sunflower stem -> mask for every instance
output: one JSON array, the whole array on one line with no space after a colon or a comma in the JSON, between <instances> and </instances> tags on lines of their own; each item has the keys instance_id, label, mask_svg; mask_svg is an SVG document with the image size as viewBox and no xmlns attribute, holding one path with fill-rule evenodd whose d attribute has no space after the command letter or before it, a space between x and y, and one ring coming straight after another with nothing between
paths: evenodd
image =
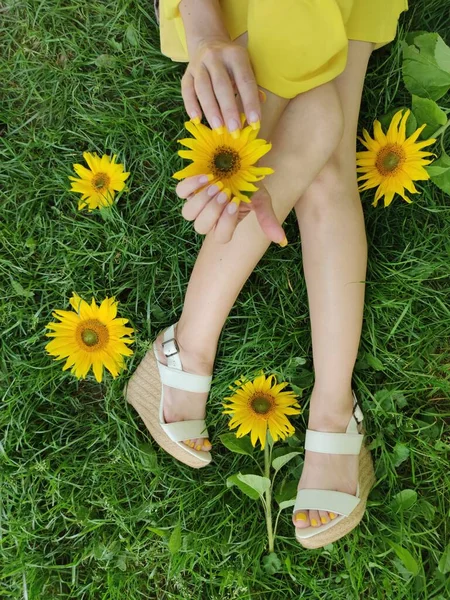
<instances>
[{"instance_id":1,"label":"sunflower stem","mask_svg":"<svg viewBox=\"0 0 450 600\"><path fill-rule=\"evenodd\" d=\"M265 493L265 508L268 537L269 549L269 553L274 553L274 537L272 519L272 482L270 486ZM266 437L266 443L264 449L264 464L265 468L264 472L266 477L270 479L271 450L271 446L268 442L267 435Z\"/></svg>"},{"instance_id":2,"label":"sunflower stem","mask_svg":"<svg viewBox=\"0 0 450 600\"><path fill-rule=\"evenodd\" d=\"M450 119L448 119L446 123L443 125L430 136L430 138L436 138L442 135L443 134L450 125ZM443 136L442 136L441 143L442 145Z\"/></svg>"}]
</instances>

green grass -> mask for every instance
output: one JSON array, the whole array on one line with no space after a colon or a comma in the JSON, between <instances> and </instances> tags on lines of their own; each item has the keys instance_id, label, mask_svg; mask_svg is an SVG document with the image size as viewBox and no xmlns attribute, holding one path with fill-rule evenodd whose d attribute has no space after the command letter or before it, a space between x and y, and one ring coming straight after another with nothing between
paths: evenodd
<instances>
[{"instance_id":1,"label":"green grass","mask_svg":"<svg viewBox=\"0 0 450 600\"><path fill-rule=\"evenodd\" d=\"M289 510L281 518L277 550L282 566L278 574L269 576L260 566L266 551L265 523L261 507L224 484L228 475L248 466L247 458L227 452L217 438L228 429L220 404L230 381L262 367L279 372L304 389L303 402L306 406L311 384L311 347L305 285L301 273L300 241L283 249L272 246L245 287L223 330L208 415L215 445L215 465L198 473L178 464L154 446L134 412L127 407L120 392L128 375L98 384L91 378L79 383L46 356L44 330L54 308L66 308L73 289L87 298L115 295L139 335L128 371L133 371L155 333L180 315L185 287L202 239L182 219L170 175L181 163L174 155L184 118L178 85L182 67L161 57L150 3L8 0L0 6L2 50L0 69L0 143L2 162L0 174L1 373L0 504L0 598L38 600L249 599L447 599L450 585L437 566L449 539L449 420L450 308L449 282L450 216L447 197L430 183L411 207L397 200L389 210L371 208L369 193L364 200L370 255L364 329L354 380L366 414L378 476L362 526L345 539L324 550L304 551L294 541ZM80 162L84 150L117 153L131 173L129 191L108 214L77 212L75 196L67 191L72 162ZM401 79L399 42L374 55L364 96L361 124L369 126L374 117L408 100ZM402 21L401 32L422 28L448 37L449 17L438 0L417 0ZM389 542L397 543L410 552L419 566L417 575L408 574ZM410 509L396 509L392 499L402 490L415 490L418 499ZM287 480L299 479L301 461L284 470ZM299 240L293 215L287 223L288 240ZM307 410L296 422L300 441L305 428ZM292 359L306 359L301 371Z\"/></svg>"}]
</instances>

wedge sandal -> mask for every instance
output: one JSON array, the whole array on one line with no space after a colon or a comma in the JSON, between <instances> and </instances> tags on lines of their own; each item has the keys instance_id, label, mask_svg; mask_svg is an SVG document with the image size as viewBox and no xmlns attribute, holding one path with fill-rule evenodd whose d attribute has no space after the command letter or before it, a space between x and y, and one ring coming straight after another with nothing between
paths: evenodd
<instances>
[{"instance_id":1,"label":"wedge sandal","mask_svg":"<svg viewBox=\"0 0 450 600\"><path fill-rule=\"evenodd\" d=\"M192 468L201 468L211 463L211 455L209 451L195 450L182 441L209 437L204 419L166 423L164 417L164 385L188 392L209 392L211 385L212 376L203 376L184 372L179 354L179 349L175 336L175 324L164 332L162 347L167 360L167 366L159 361L155 342L152 349L148 351L128 382L124 391L126 400L135 408L155 442L176 459Z\"/></svg>"},{"instance_id":2,"label":"wedge sandal","mask_svg":"<svg viewBox=\"0 0 450 600\"><path fill-rule=\"evenodd\" d=\"M296 528L296 538L299 543L306 548L311 549L319 548L336 541L352 531L359 523L364 515L367 499L370 491L375 482L375 476L370 452L363 443L364 431L362 425L363 415L353 392L354 404L353 413L345 433L330 433L307 430L305 441L305 450L330 454L342 454L359 455L359 473L356 494L352 495L338 491L318 489L302 489L298 491L294 508L294 514L301 510L321 510L339 514L335 519L318 527Z\"/></svg>"}]
</instances>

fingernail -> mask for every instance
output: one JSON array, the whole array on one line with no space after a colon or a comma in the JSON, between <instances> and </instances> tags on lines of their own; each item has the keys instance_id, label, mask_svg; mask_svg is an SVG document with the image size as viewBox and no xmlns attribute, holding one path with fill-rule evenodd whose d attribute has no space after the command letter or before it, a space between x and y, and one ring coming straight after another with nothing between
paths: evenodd
<instances>
[{"instance_id":1,"label":"fingernail","mask_svg":"<svg viewBox=\"0 0 450 600\"><path fill-rule=\"evenodd\" d=\"M240 131L238 128L237 130L230 132L231 137L234 139L239 139L240 137Z\"/></svg>"},{"instance_id":2,"label":"fingernail","mask_svg":"<svg viewBox=\"0 0 450 600\"><path fill-rule=\"evenodd\" d=\"M209 175L201 175L198 180L200 184L204 184L209 182L213 180L214 178L215 177L211 174L207 174Z\"/></svg>"},{"instance_id":3,"label":"fingernail","mask_svg":"<svg viewBox=\"0 0 450 600\"><path fill-rule=\"evenodd\" d=\"M325 524L329 521L328 520L327 518L322 516L321 518L321 522L324 524Z\"/></svg>"},{"instance_id":4,"label":"fingernail","mask_svg":"<svg viewBox=\"0 0 450 600\"><path fill-rule=\"evenodd\" d=\"M238 209L238 206L234 201L230 203L227 208L228 213L231 214L231 215L236 213Z\"/></svg>"},{"instance_id":5,"label":"fingernail","mask_svg":"<svg viewBox=\"0 0 450 600\"><path fill-rule=\"evenodd\" d=\"M196 113L193 113L189 116L191 116L191 122L192 122L196 125L200 124L201 120L200 116Z\"/></svg>"},{"instance_id":6,"label":"fingernail","mask_svg":"<svg viewBox=\"0 0 450 600\"><path fill-rule=\"evenodd\" d=\"M223 204L229 199L229 195L223 190L217 197L217 201L219 204Z\"/></svg>"},{"instance_id":7,"label":"fingernail","mask_svg":"<svg viewBox=\"0 0 450 600\"><path fill-rule=\"evenodd\" d=\"M215 195L220 191L221 191L223 187L224 187L222 182L220 181L217 182L209 187L207 192L209 197L210 195L211 197Z\"/></svg>"},{"instance_id":8,"label":"fingernail","mask_svg":"<svg viewBox=\"0 0 450 600\"><path fill-rule=\"evenodd\" d=\"M213 117L211 121L212 127L215 131L216 130L220 128L223 127L223 124L220 118L216 117Z\"/></svg>"},{"instance_id":9,"label":"fingernail","mask_svg":"<svg viewBox=\"0 0 450 600\"><path fill-rule=\"evenodd\" d=\"M301 513L297 513L297 515L295 517L295 521L306 521L307 519L307 517L305 513L299 512Z\"/></svg>"},{"instance_id":10,"label":"fingernail","mask_svg":"<svg viewBox=\"0 0 450 600\"><path fill-rule=\"evenodd\" d=\"M259 115L254 111L252 111L249 116L249 120L248 121L253 130L256 130L260 128L260 124Z\"/></svg>"},{"instance_id":11,"label":"fingernail","mask_svg":"<svg viewBox=\"0 0 450 600\"><path fill-rule=\"evenodd\" d=\"M286 235L284 238L279 244L280 247L286 247L288 245L288 241L286 237Z\"/></svg>"},{"instance_id":12,"label":"fingernail","mask_svg":"<svg viewBox=\"0 0 450 600\"><path fill-rule=\"evenodd\" d=\"M230 119L228 122L227 126L230 133L232 133L239 129L240 124L239 123L236 119Z\"/></svg>"},{"instance_id":13,"label":"fingernail","mask_svg":"<svg viewBox=\"0 0 450 600\"><path fill-rule=\"evenodd\" d=\"M259 89L258 91L259 93L260 101L263 103L265 103L267 99L266 93L263 90Z\"/></svg>"},{"instance_id":14,"label":"fingernail","mask_svg":"<svg viewBox=\"0 0 450 600\"><path fill-rule=\"evenodd\" d=\"M331 512L330 511L329 515L332 520L336 518L338 516L335 513Z\"/></svg>"},{"instance_id":15,"label":"fingernail","mask_svg":"<svg viewBox=\"0 0 450 600\"><path fill-rule=\"evenodd\" d=\"M319 523L315 520L317 519L311 519L311 525L313 526L317 526L318 524Z\"/></svg>"},{"instance_id":16,"label":"fingernail","mask_svg":"<svg viewBox=\"0 0 450 600\"><path fill-rule=\"evenodd\" d=\"M221 126L214 129L212 130L215 132L219 135L223 135L225 132L225 127L223 126Z\"/></svg>"}]
</instances>

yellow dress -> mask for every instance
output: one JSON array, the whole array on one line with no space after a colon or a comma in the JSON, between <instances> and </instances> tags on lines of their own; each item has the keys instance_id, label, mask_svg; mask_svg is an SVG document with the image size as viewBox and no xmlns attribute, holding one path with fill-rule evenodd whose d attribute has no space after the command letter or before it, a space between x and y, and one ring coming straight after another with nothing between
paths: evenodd
<instances>
[{"instance_id":1,"label":"yellow dress","mask_svg":"<svg viewBox=\"0 0 450 600\"><path fill-rule=\"evenodd\" d=\"M396 34L397 24L400 13L408 8L408 0L220 0L224 20L232 40L248 31L248 49L258 85L282 97L289 98L332 80L344 70L346 64L349 39L372 42L379 47L393 40ZM175 61L188 62L185 33L178 7L180 0L160 0L161 52Z\"/></svg>"}]
</instances>

